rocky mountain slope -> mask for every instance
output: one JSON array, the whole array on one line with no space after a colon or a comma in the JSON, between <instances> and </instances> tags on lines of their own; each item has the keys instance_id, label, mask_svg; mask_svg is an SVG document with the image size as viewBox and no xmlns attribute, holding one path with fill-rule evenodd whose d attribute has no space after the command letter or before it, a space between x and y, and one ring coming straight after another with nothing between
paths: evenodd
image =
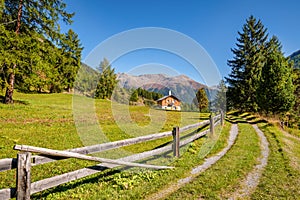
<instances>
[{"instance_id":1,"label":"rocky mountain slope","mask_svg":"<svg viewBox=\"0 0 300 200\"><path fill-rule=\"evenodd\" d=\"M207 88L206 86L200 83L195 81L188 77L184 75L174 76L169 76L162 74L148 74L136 76L123 73L118 74L119 86L125 88L129 89L134 88L138 88L140 87L146 90L160 93L164 95L168 95L170 89L173 94L183 101L188 103L192 102L192 101L195 96L195 92L200 88Z\"/></svg>"}]
</instances>

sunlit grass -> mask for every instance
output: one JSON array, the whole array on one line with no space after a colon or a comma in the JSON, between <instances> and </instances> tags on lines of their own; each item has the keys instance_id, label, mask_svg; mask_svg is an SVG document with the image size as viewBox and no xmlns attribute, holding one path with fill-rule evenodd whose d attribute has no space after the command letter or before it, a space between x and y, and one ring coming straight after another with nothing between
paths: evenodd
<instances>
[{"instance_id":1,"label":"sunlit grass","mask_svg":"<svg viewBox=\"0 0 300 200\"><path fill-rule=\"evenodd\" d=\"M170 153L169 155L172 161L172 166L176 166L174 170L162 170L158 171L142 170L134 170L118 172L118 171L111 170L71 183L60 186L56 189L50 190L42 196L34 195L34 198L38 199L42 197L53 199L67 199L71 198L80 199L144 199L146 196L156 192L168 185L174 183L181 178L185 177L192 168L200 164L205 160L198 154L202 146L209 137L205 137L194 142L184 151L179 159L173 159ZM209 155L208 156L216 153L226 146L226 142L229 134L230 124L226 123L221 133L220 127L216 131L220 136ZM106 173L110 174L108 177ZM66 191L65 188L69 188Z\"/></svg>"},{"instance_id":2,"label":"sunlit grass","mask_svg":"<svg viewBox=\"0 0 300 200\"><path fill-rule=\"evenodd\" d=\"M95 100L83 97L79 97L80 101L71 103L73 96L69 94L24 94L16 92L14 96L16 103L13 105L7 105L0 103L0 159L16 157L17 151L13 150L14 144L23 144L61 150L74 148L83 146L87 144L93 144L118 140L164 131L171 131L174 126L182 126L200 121L204 116L200 117L199 113L169 112L158 110L153 110L148 107L119 105L123 113L129 112L130 123L126 124L125 129L122 125L122 121L117 121L118 117L113 112L115 108L110 101L104 100ZM83 161L74 159L60 161L32 167L32 181L38 180L60 174L94 164L94 162ZM134 145L110 152L104 152L102 155L113 158L129 155L133 153L152 149L171 140L171 138L166 138L160 140ZM0 188L15 187L15 170L0 172ZM153 129L148 127L152 123L154 128L160 123L160 127ZM100 129L102 132L101 136L106 138L98 138ZM78 132L83 130L83 135ZM80 113L74 116L74 112Z\"/></svg>"},{"instance_id":3,"label":"sunlit grass","mask_svg":"<svg viewBox=\"0 0 300 200\"><path fill-rule=\"evenodd\" d=\"M253 199L274 199L274 197L281 199L300 199L300 192L299 188L300 182L300 172L291 166L291 159L288 155L285 149L287 144L283 143L283 135L281 131L275 126L271 124L264 123L260 123L259 127L265 134L270 144L270 154L267 166L263 174L257 189L252 196ZM300 160L299 151L296 154ZM299 140L298 145L299 147Z\"/></svg>"},{"instance_id":4,"label":"sunlit grass","mask_svg":"<svg viewBox=\"0 0 300 200\"><path fill-rule=\"evenodd\" d=\"M245 177L251 170L256 163L256 158L260 155L259 140L254 129L250 125L246 124L239 124L239 134L236 142L232 148L228 151L226 155L210 168L201 174L192 182L183 187L179 190L168 197L168 199L196 199L200 198L207 199L217 199L228 198L228 195L234 192L235 189L239 184L243 177Z\"/></svg>"}]
</instances>

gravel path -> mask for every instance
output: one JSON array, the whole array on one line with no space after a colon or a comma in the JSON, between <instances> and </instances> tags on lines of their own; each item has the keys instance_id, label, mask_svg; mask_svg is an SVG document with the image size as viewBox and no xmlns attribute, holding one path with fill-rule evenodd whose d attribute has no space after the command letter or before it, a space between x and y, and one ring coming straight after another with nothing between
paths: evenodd
<instances>
[{"instance_id":1,"label":"gravel path","mask_svg":"<svg viewBox=\"0 0 300 200\"><path fill-rule=\"evenodd\" d=\"M177 184L174 184L169 186L161 191L158 192L152 195L145 199L155 199L155 200L164 198L173 193L182 187L186 184L190 182L197 177L197 175L204 171L210 167L214 164L226 154L228 150L232 147L237 137L238 133L238 128L237 124L233 124L231 128L227 146L220 152L214 156L207 158L203 164L192 169L190 173L190 175L185 178L178 180Z\"/></svg>"},{"instance_id":2,"label":"gravel path","mask_svg":"<svg viewBox=\"0 0 300 200\"><path fill-rule=\"evenodd\" d=\"M253 127L256 131L260 139L261 156L258 160L258 164L254 168L248 175L245 180L241 182L241 186L233 195L230 199L242 199L250 195L254 191L258 184L263 170L267 164L269 153L269 144L264 134L257 126L258 125L252 125Z\"/></svg>"}]
</instances>

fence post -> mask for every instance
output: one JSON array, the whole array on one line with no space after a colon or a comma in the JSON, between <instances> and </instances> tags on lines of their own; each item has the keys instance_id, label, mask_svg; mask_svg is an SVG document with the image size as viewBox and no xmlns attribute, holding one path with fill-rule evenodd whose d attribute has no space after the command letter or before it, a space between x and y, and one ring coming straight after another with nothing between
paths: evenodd
<instances>
[{"instance_id":1,"label":"fence post","mask_svg":"<svg viewBox=\"0 0 300 200\"><path fill-rule=\"evenodd\" d=\"M210 114L210 132L213 137L214 134L214 118L212 114Z\"/></svg>"},{"instance_id":2,"label":"fence post","mask_svg":"<svg viewBox=\"0 0 300 200\"><path fill-rule=\"evenodd\" d=\"M179 127L177 126L178 127L174 127L172 131L173 139L173 154L175 157L179 157L180 156L179 151L180 146L179 145L180 141L179 132Z\"/></svg>"},{"instance_id":3,"label":"fence post","mask_svg":"<svg viewBox=\"0 0 300 200\"><path fill-rule=\"evenodd\" d=\"M27 152L19 152L17 156L17 181L16 186L17 184L17 200L29 200L30 198L31 178L31 153Z\"/></svg>"},{"instance_id":4,"label":"fence post","mask_svg":"<svg viewBox=\"0 0 300 200\"><path fill-rule=\"evenodd\" d=\"M224 113L221 109L221 119L220 117L221 122L221 126L224 126L224 121L225 119L224 114Z\"/></svg>"}]
</instances>

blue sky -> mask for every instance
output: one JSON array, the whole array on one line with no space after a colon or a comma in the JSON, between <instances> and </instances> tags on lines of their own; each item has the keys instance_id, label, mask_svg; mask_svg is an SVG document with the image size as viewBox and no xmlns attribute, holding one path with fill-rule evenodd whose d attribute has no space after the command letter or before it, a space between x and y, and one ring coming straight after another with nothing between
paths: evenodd
<instances>
[{"instance_id":1,"label":"blue sky","mask_svg":"<svg viewBox=\"0 0 300 200\"><path fill-rule=\"evenodd\" d=\"M183 1L173 0L66 0L68 11L75 12L74 23L69 27L62 26L65 31L71 27L78 35L84 48L82 60L90 64L87 56L100 44L115 35L133 29L147 27L159 27L173 30L185 35L202 46L215 64L222 77L227 76L231 69L227 66L227 60L233 57L230 48L234 48L236 43L237 31L240 31L247 18L252 15L262 20L270 35L276 35L282 43L285 55L289 55L300 48L300 1L296 0L288 0L284 1L276 0L243 0L187 0ZM180 74L185 74L198 81L203 82L203 80L197 71L190 62L171 52L154 49L145 49L131 52L120 57L111 64L119 72L125 72L142 73L145 68L152 66L148 63L156 63L154 69L159 69L161 65L164 70L157 70L158 73L168 72L168 68L171 75ZM105 55L100 55L95 62L99 63Z\"/></svg>"}]
</instances>

